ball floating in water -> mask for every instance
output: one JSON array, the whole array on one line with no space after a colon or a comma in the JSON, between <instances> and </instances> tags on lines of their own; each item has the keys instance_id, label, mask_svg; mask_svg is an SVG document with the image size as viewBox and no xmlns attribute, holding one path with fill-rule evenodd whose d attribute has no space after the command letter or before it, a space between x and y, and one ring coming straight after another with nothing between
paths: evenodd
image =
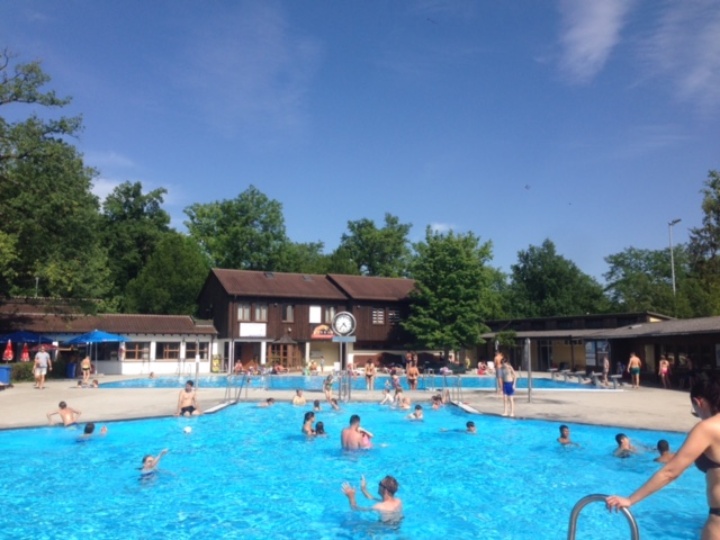
<instances>
[{"instance_id":1,"label":"ball floating in water","mask_svg":"<svg viewBox=\"0 0 720 540\"><path fill-rule=\"evenodd\" d=\"M189 426L187 426L183 429L184 433L189 434L192 432L192 428Z\"/></svg>"}]
</instances>

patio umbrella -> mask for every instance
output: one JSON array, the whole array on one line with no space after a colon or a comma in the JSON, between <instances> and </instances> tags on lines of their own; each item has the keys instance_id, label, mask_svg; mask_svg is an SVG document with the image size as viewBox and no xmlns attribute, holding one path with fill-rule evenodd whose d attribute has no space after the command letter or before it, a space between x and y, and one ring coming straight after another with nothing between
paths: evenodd
<instances>
[{"instance_id":1,"label":"patio umbrella","mask_svg":"<svg viewBox=\"0 0 720 540\"><path fill-rule=\"evenodd\" d=\"M23 346L21 356L21 361L25 362L29 362L30 360L30 356L28 347L27 343L24 343Z\"/></svg>"},{"instance_id":2,"label":"patio umbrella","mask_svg":"<svg viewBox=\"0 0 720 540\"><path fill-rule=\"evenodd\" d=\"M0 338L0 342L12 340L13 342L20 343L45 343L50 344L53 340L46 336L30 331L18 331L4 335Z\"/></svg>"},{"instance_id":3,"label":"patio umbrella","mask_svg":"<svg viewBox=\"0 0 720 540\"><path fill-rule=\"evenodd\" d=\"M5 350L3 354L3 361L9 362L13 360L14 355L12 345L12 341L8 339L7 344Z\"/></svg>"},{"instance_id":4,"label":"patio umbrella","mask_svg":"<svg viewBox=\"0 0 720 540\"><path fill-rule=\"evenodd\" d=\"M90 346L92 352L92 344L103 343L120 343L130 341L130 339L124 336L103 331L97 329L92 331L75 337L65 342L66 345L82 345L82 344ZM95 359L95 370L97 373L97 359Z\"/></svg>"}]
</instances>

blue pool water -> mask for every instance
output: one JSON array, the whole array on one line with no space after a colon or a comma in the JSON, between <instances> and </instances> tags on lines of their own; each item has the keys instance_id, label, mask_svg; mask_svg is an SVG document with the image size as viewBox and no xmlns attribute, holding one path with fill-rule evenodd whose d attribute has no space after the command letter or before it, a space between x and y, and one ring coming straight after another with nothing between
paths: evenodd
<instances>
[{"instance_id":1,"label":"blue pool water","mask_svg":"<svg viewBox=\"0 0 720 540\"><path fill-rule=\"evenodd\" d=\"M249 383L250 388L264 388L278 390L288 390L301 389L309 391L322 391L324 376L276 375L250 377ZM146 378L103 383L100 388L182 388L189 377L160 377L152 379ZM581 389L588 390L595 387L574 383L570 383L543 378L536 378L532 380L534 389ZM418 389L423 390L455 386L458 376L445 377L438 375L419 379ZM462 389L495 389L495 379L491 377L466 376L461 378ZM198 387L227 387L228 381L226 376L204 376L195 380ZM364 377L353 377L353 390L366 390L366 382ZM378 376L373 387L377 390L382 390L389 378L385 376ZM517 389L528 389L528 378L518 378ZM404 389L408 389L407 381L403 376L400 380ZM339 384L336 380L333 385L336 390Z\"/></svg>"},{"instance_id":2,"label":"blue pool water","mask_svg":"<svg viewBox=\"0 0 720 540\"><path fill-rule=\"evenodd\" d=\"M451 407L437 411L426 409L426 421L413 423L405 419L406 412L365 404L347 404L341 412L322 411L316 416L326 424L329 437L308 440L299 433L305 409L282 403L267 409L243 403L210 416L109 423L109 434L81 444L75 442L80 430L53 427L0 432L3 495L0 528L4 538L121 539L388 539L564 539L572 505L590 492L628 494L658 468L650 451L625 460L612 457L616 428L570 426L580 448L561 448L556 442L558 423L523 421L473 415L480 433L441 432L441 428L463 429L468 416ZM643 539L696 539L706 516L703 475L691 469L675 483L633 508ZM372 492L386 473L398 478L406 516L397 530L379 524L372 513L351 512L339 486L347 480L356 486L365 474ZM577 537L600 540L630 537L626 520L597 504L587 507L580 517ZM363 426L376 434L372 450L344 454L339 448L339 434L353 412L361 415ZM169 448L154 482L138 482L141 456ZM667 438L674 449L683 441L681 434L625 430L635 444L654 445L659 438Z\"/></svg>"}]
</instances>

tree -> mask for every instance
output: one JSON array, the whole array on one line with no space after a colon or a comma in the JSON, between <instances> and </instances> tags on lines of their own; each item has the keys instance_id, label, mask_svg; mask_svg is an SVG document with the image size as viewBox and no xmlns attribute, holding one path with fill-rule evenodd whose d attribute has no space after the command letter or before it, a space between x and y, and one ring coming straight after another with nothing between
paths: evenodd
<instances>
[{"instance_id":1,"label":"tree","mask_svg":"<svg viewBox=\"0 0 720 540\"><path fill-rule=\"evenodd\" d=\"M386 213L384 228L378 229L373 220L365 219L348 222L349 234L342 234L340 246L356 265L358 274L385 277L401 277L407 275L410 257L408 234L412 224L401 224L396 216Z\"/></svg>"},{"instance_id":2,"label":"tree","mask_svg":"<svg viewBox=\"0 0 720 540\"><path fill-rule=\"evenodd\" d=\"M281 267L283 260L283 252L289 242L286 236L282 205L278 202L270 199L252 185L235 199L204 204L196 203L184 210L189 219L185 222L191 237L195 239L208 257L212 266L235 269L276 271Z\"/></svg>"},{"instance_id":3,"label":"tree","mask_svg":"<svg viewBox=\"0 0 720 540\"><path fill-rule=\"evenodd\" d=\"M720 315L720 172L712 170L708 174L704 188L700 191L703 195L702 207L703 215L702 226L690 229L690 238L688 246L692 276L699 281L701 288L707 293L705 315Z\"/></svg>"},{"instance_id":4,"label":"tree","mask_svg":"<svg viewBox=\"0 0 720 540\"><path fill-rule=\"evenodd\" d=\"M607 283L606 290L610 300L619 310L631 312L651 311L680 316L692 316L692 309L686 294L688 283L688 255L684 245L674 245L674 254L676 281L676 296L673 295L672 284L671 259L669 249L661 250L650 250L634 248L628 248L619 253L604 258L611 268L603 275Z\"/></svg>"},{"instance_id":5,"label":"tree","mask_svg":"<svg viewBox=\"0 0 720 540\"><path fill-rule=\"evenodd\" d=\"M209 266L207 259L193 239L174 232L169 232L162 236L155 251L150 257L136 279L130 281L127 287L126 305L130 312L162 314L177 314L192 315L197 311L196 300L207 277Z\"/></svg>"},{"instance_id":6,"label":"tree","mask_svg":"<svg viewBox=\"0 0 720 540\"><path fill-rule=\"evenodd\" d=\"M554 243L547 238L540 247L530 246L528 250L518 252L518 263L511 266L511 280L508 291L509 312L515 317L543 317L572 315L603 312L607 310L609 305L601 286L596 280L585 274L572 262L557 254Z\"/></svg>"},{"instance_id":7,"label":"tree","mask_svg":"<svg viewBox=\"0 0 720 540\"><path fill-rule=\"evenodd\" d=\"M414 245L417 256L411 269L417 285L411 294L410 315L401 325L415 337L420 346L435 349L441 349L446 353L482 343L481 334L487 330L483 323L492 313L492 306L497 305L492 287L496 274L495 270L486 265L491 258L491 242L479 243L479 239L471 233L457 235L452 232L446 233L434 232L428 226L425 241Z\"/></svg>"},{"instance_id":8,"label":"tree","mask_svg":"<svg viewBox=\"0 0 720 540\"><path fill-rule=\"evenodd\" d=\"M125 182L115 188L111 194L107 196L103 204L103 229L104 243L108 251L111 276L113 286L112 295L120 299L121 306L128 283L137 277L153 252L161 238L169 231L170 216L161 207L166 190L161 188L143 194L141 182Z\"/></svg>"},{"instance_id":9,"label":"tree","mask_svg":"<svg viewBox=\"0 0 720 540\"><path fill-rule=\"evenodd\" d=\"M3 240L3 258L5 283L3 292L15 295L35 294L80 299L97 298L107 290L107 256L98 239L99 218L97 198L89 191L95 171L84 166L81 156L65 139L77 134L81 128L80 117L44 119L33 113L24 120L8 121L5 116L0 117L0 208L0 236ZM37 62L12 65L13 58L6 50L0 53L0 107L7 108L16 119L22 117L23 107L59 108L69 104L70 98L58 98L54 91L43 91L42 87L51 80Z\"/></svg>"}]
</instances>

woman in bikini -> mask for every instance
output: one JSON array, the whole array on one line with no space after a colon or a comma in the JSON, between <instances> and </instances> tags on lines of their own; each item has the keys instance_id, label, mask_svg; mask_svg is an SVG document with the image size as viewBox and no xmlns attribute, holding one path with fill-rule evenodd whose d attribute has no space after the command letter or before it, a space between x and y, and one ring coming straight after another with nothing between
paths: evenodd
<instances>
[{"instance_id":1,"label":"woman in bikini","mask_svg":"<svg viewBox=\"0 0 720 540\"><path fill-rule=\"evenodd\" d=\"M374 383L376 372L376 368L374 362L371 360L369 358L366 364L365 371L367 390L374 390Z\"/></svg>"},{"instance_id":2,"label":"woman in bikini","mask_svg":"<svg viewBox=\"0 0 720 540\"><path fill-rule=\"evenodd\" d=\"M82 381L82 385L84 386L88 385L91 369L91 360L89 356L86 356L81 362L81 369L83 378Z\"/></svg>"},{"instance_id":3,"label":"woman in bikini","mask_svg":"<svg viewBox=\"0 0 720 540\"><path fill-rule=\"evenodd\" d=\"M667 356L661 355L659 363L659 375L664 388L666 389L670 388L669 373L669 362L666 357Z\"/></svg>"},{"instance_id":4,"label":"woman in bikini","mask_svg":"<svg viewBox=\"0 0 720 540\"><path fill-rule=\"evenodd\" d=\"M658 491L677 478L693 463L705 475L707 488L707 498L709 513L702 532L701 540L710 540L720 538L720 414L720 383L717 379L709 380L703 378L695 383L691 389L690 394L694 415L698 416L701 420L690 432L676 455L628 498L615 495L606 498L606 506L610 509L628 508Z\"/></svg>"}]
</instances>

